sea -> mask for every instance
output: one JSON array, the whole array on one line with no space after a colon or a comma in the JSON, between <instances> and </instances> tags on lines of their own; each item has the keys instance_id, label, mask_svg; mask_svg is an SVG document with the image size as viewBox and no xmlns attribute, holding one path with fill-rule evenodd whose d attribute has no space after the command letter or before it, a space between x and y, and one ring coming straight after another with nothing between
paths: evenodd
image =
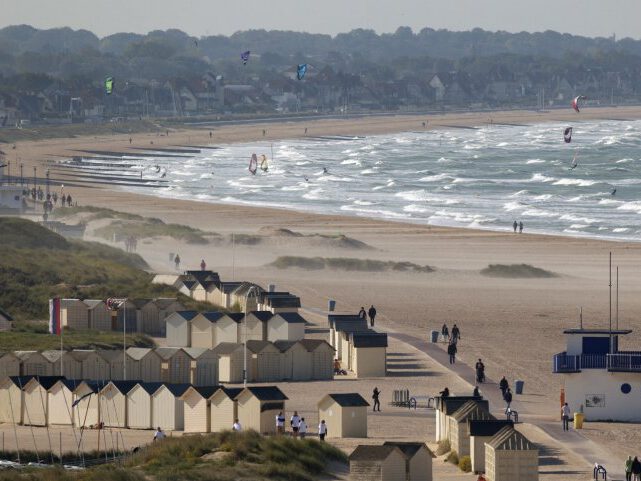
<instances>
[{"instance_id":1,"label":"sea","mask_svg":"<svg viewBox=\"0 0 641 481\"><path fill-rule=\"evenodd\" d=\"M422 224L503 231L511 231L514 221L523 222L524 232L641 241L641 121L616 120L578 121L571 123L549 123L529 125L497 124L465 128L453 126L442 129L360 137L332 136L211 146L189 156L148 158L139 167L146 177L153 177L160 164L166 184L153 189L132 187L126 189L164 197L260 207L275 207L300 211L358 216ZM255 176L247 170L253 153L268 158L268 171L258 169ZM567 126L573 127L572 143L564 143L563 132Z\"/></svg>"}]
</instances>

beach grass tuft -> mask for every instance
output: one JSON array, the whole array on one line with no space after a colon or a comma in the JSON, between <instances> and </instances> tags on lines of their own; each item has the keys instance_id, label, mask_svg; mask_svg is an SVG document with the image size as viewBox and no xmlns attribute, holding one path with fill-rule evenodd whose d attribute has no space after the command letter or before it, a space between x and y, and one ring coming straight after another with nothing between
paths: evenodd
<instances>
[{"instance_id":1,"label":"beach grass tuft","mask_svg":"<svg viewBox=\"0 0 641 481\"><path fill-rule=\"evenodd\" d=\"M382 261L369 259L347 258L299 257L301 256L280 256L273 262L268 265L280 269L298 268L308 270L317 270L326 269L350 271L371 272L387 272L391 271L404 272L426 273L433 272L434 268L426 265L422 266L414 263L406 262Z\"/></svg>"},{"instance_id":2,"label":"beach grass tuft","mask_svg":"<svg viewBox=\"0 0 641 481\"><path fill-rule=\"evenodd\" d=\"M485 276L491 277L514 278L548 278L559 277L556 273L532 266L528 264L513 264L509 265L497 264L491 264L486 268L482 269L480 273Z\"/></svg>"}]
</instances>

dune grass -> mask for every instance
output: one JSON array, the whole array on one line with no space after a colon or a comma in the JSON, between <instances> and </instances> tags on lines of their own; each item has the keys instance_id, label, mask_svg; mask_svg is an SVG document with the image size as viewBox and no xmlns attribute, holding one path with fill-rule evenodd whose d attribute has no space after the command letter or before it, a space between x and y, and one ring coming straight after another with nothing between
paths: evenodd
<instances>
[{"instance_id":1,"label":"dune grass","mask_svg":"<svg viewBox=\"0 0 641 481\"><path fill-rule=\"evenodd\" d=\"M528 264L513 264L509 265L497 264L491 264L486 268L482 269L480 273L485 276L491 277L510 278L548 278L559 277L556 273L532 266Z\"/></svg>"},{"instance_id":2,"label":"dune grass","mask_svg":"<svg viewBox=\"0 0 641 481\"><path fill-rule=\"evenodd\" d=\"M408 262L381 261L369 259L347 258L300 257L298 256L280 256L273 262L268 265L280 269L297 268L309 270L317 270L326 269L350 271L371 272L386 272L390 271L426 273L433 272L433 268L427 265L423 266Z\"/></svg>"}]
</instances>

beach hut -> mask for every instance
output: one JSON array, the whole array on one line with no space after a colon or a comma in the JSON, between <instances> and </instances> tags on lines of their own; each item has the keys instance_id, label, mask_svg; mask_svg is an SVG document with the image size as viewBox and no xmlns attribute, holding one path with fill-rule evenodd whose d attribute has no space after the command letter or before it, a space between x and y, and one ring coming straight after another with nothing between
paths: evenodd
<instances>
[{"instance_id":1,"label":"beach hut","mask_svg":"<svg viewBox=\"0 0 641 481\"><path fill-rule=\"evenodd\" d=\"M262 305L259 305L259 309L270 311L275 314L280 313L297 313L301 305L300 298L288 292L266 292L262 298Z\"/></svg>"},{"instance_id":2,"label":"beach hut","mask_svg":"<svg viewBox=\"0 0 641 481\"><path fill-rule=\"evenodd\" d=\"M235 289L231 294L230 302L234 305L238 306L244 310L251 311L257 311L258 307L258 296L265 290L258 285L251 282L242 282L240 286ZM249 291L253 288L251 295L248 298Z\"/></svg>"},{"instance_id":3,"label":"beach hut","mask_svg":"<svg viewBox=\"0 0 641 481\"><path fill-rule=\"evenodd\" d=\"M88 321L89 329L99 331L110 331L112 328L112 319L111 312L103 300L84 300L83 302L88 306Z\"/></svg>"},{"instance_id":4,"label":"beach hut","mask_svg":"<svg viewBox=\"0 0 641 481\"><path fill-rule=\"evenodd\" d=\"M128 380L134 378L130 375L125 373L124 368L125 357L122 350L106 350L98 350L96 353L106 361L110 368L110 373L108 377L101 379L112 380L116 380L120 381L125 380L125 374Z\"/></svg>"},{"instance_id":5,"label":"beach hut","mask_svg":"<svg viewBox=\"0 0 641 481\"><path fill-rule=\"evenodd\" d=\"M151 429L154 427L152 423L153 415L152 395L164 384L159 382L139 382L126 393L127 411L127 427L133 429Z\"/></svg>"},{"instance_id":6,"label":"beach hut","mask_svg":"<svg viewBox=\"0 0 641 481\"><path fill-rule=\"evenodd\" d=\"M379 333L370 330L354 332L350 334L350 361L349 359L350 368L355 374L357 378L374 377L384 377L386 374L386 353L388 342L386 333Z\"/></svg>"},{"instance_id":7,"label":"beach hut","mask_svg":"<svg viewBox=\"0 0 641 481\"><path fill-rule=\"evenodd\" d=\"M219 432L231 429L236 419L238 419L238 411L236 398L244 388L230 388L222 387L210 397L211 423L211 432Z\"/></svg>"},{"instance_id":8,"label":"beach hut","mask_svg":"<svg viewBox=\"0 0 641 481\"><path fill-rule=\"evenodd\" d=\"M175 348L156 348L156 353L162 358L162 381L172 383L191 383L191 358L183 349Z\"/></svg>"},{"instance_id":9,"label":"beach hut","mask_svg":"<svg viewBox=\"0 0 641 481\"><path fill-rule=\"evenodd\" d=\"M51 375L64 375L60 372L64 370L64 366L62 365L63 353L65 351L55 350L46 350L39 353L49 362L49 366L46 371ZM74 377L73 375L69 377Z\"/></svg>"},{"instance_id":10,"label":"beach hut","mask_svg":"<svg viewBox=\"0 0 641 481\"><path fill-rule=\"evenodd\" d=\"M56 376L34 376L23 386L24 396L24 417L23 422L25 425L38 426L48 426L49 405L48 400L48 390L62 377Z\"/></svg>"},{"instance_id":11,"label":"beach hut","mask_svg":"<svg viewBox=\"0 0 641 481\"><path fill-rule=\"evenodd\" d=\"M486 475L487 481L538 481L539 477L538 463L539 453L537 448L522 434L511 427L504 427L490 441L485 444L485 455Z\"/></svg>"},{"instance_id":12,"label":"beach hut","mask_svg":"<svg viewBox=\"0 0 641 481\"><path fill-rule=\"evenodd\" d=\"M8 352L0 355L0 379L11 376L19 376L21 368L21 359L12 352Z\"/></svg>"},{"instance_id":13,"label":"beach hut","mask_svg":"<svg viewBox=\"0 0 641 481\"><path fill-rule=\"evenodd\" d=\"M432 481L432 460L436 457L424 442L405 442L387 441L382 445L390 445L399 448L405 456L406 470L406 481Z\"/></svg>"},{"instance_id":14,"label":"beach hut","mask_svg":"<svg viewBox=\"0 0 641 481\"><path fill-rule=\"evenodd\" d=\"M279 340L292 341L297 341L303 339L305 335L305 330L306 320L296 312L282 312L274 315L267 323L267 340L274 342Z\"/></svg>"},{"instance_id":15,"label":"beach hut","mask_svg":"<svg viewBox=\"0 0 641 481\"><path fill-rule=\"evenodd\" d=\"M13 323L13 319L11 315L6 311L4 309L0 308L0 331L8 331L12 329Z\"/></svg>"},{"instance_id":16,"label":"beach hut","mask_svg":"<svg viewBox=\"0 0 641 481\"><path fill-rule=\"evenodd\" d=\"M0 380L0 423L22 424L24 411L23 407L24 401L24 393L23 388L33 376L9 376Z\"/></svg>"},{"instance_id":17,"label":"beach hut","mask_svg":"<svg viewBox=\"0 0 641 481\"><path fill-rule=\"evenodd\" d=\"M335 350L327 341L319 339L303 339L298 342L311 354L312 373L310 379L317 380L329 380L333 379L334 371L333 366L333 362Z\"/></svg>"},{"instance_id":18,"label":"beach hut","mask_svg":"<svg viewBox=\"0 0 641 481\"><path fill-rule=\"evenodd\" d=\"M236 397L238 409L238 418L243 429L252 429L263 434L273 434L276 432L275 417L280 411L285 412L285 401L288 399L277 386L255 386L244 388Z\"/></svg>"},{"instance_id":19,"label":"beach hut","mask_svg":"<svg viewBox=\"0 0 641 481\"><path fill-rule=\"evenodd\" d=\"M402 451L396 446L390 445L371 446L369 445L360 445L349 455L349 466L350 472L349 479L353 481L407 481L406 474L406 458Z\"/></svg>"},{"instance_id":20,"label":"beach hut","mask_svg":"<svg viewBox=\"0 0 641 481\"><path fill-rule=\"evenodd\" d=\"M513 421L507 420L471 420L467 422L470 441L470 453L472 465L472 472L485 472L485 444L490 441L500 430L507 426L513 428Z\"/></svg>"},{"instance_id":21,"label":"beach hut","mask_svg":"<svg viewBox=\"0 0 641 481\"><path fill-rule=\"evenodd\" d=\"M295 381L307 381L312 379L313 369L313 363L312 354L302 343L302 341L275 341L274 346L280 351L281 367L281 379Z\"/></svg>"},{"instance_id":22,"label":"beach hut","mask_svg":"<svg viewBox=\"0 0 641 481\"><path fill-rule=\"evenodd\" d=\"M209 302L220 306L227 309L231 309L233 306L232 297L232 293L244 283L233 281L231 282L221 282L212 288L209 298ZM245 306L235 306L240 308Z\"/></svg>"},{"instance_id":23,"label":"beach hut","mask_svg":"<svg viewBox=\"0 0 641 481\"><path fill-rule=\"evenodd\" d=\"M137 304L133 300L127 299L116 306L116 321L114 331L123 332L123 328L126 327L126 332L138 332L138 327L137 318L138 320ZM124 322L126 326L122 326Z\"/></svg>"},{"instance_id":24,"label":"beach hut","mask_svg":"<svg viewBox=\"0 0 641 481\"><path fill-rule=\"evenodd\" d=\"M220 383L238 383L243 382L244 358L245 354L243 345L238 343L220 343L211 351L218 356L218 379ZM250 364L248 358L248 370ZM249 352L246 356L249 357Z\"/></svg>"},{"instance_id":25,"label":"beach hut","mask_svg":"<svg viewBox=\"0 0 641 481\"><path fill-rule=\"evenodd\" d=\"M69 379L60 379L53 384L48 390L48 398L49 414L48 425L74 425L74 411L73 402L75 401L74 392L82 381Z\"/></svg>"},{"instance_id":26,"label":"beach hut","mask_svg":"<svg viewBox=\"0 0 641 481\"><path fill-rule=\"evenodd\" d=\"M242 340L267 340L267 323L275 315L268 311L251 311L240 321L240 335Z\"/></svg>"},{"instance_id":27,"label":"beach hut","mask_svg":"<svg viewBox=\"0 0 641 481\"><path fill-rule=\"evenodd\" d=\"M156 324L148 322L146 325L143 321L143 333L147 328L150 332L148 334L159 337L166 337L166 318L171 314L178 311L184 311L185 307L175 298L158 298L153 301L158 310L158 318Z\"/></svg>"},{"instance_id":28,"label":"beach hut","mask_svg":"<svg viewBox=\"0 0 641 481\"><path fill-rule=\"evenodd\" d=\"M220 342L238 342L238 325L233 319L223 312L212 311L200 313L192 319L191 324L192 331L191 338L191 347L200 348L212 349Z\"/></svg>"},{"instance_id":29,"label":"beach hut","mask_svg":"<svg viewBox=\"0 0 641 481\"><path fill-rule=\"evenodd\" d=\"M196 348L183 348L183 351L190 357L190 383L197 386L218 385L218 356L212 349Z\"/></svg>"},{"instance_id":30,"label":"beach hut","mask_svg":"<svg viewBox=\"0 0 641 481\"><path fill-rule=\"evenodd\" d=\"M58 362L58 371L54 368L54 373L59 374L64 376L68 379L82 379L82 363L80 359L71 351L64 351L62 355L62 371L59 371L60 367Z\"/></svg>"},{"instance_id":31,"label":"beach hut","mask_svg":"<svg viewBox=\"0 0 641 481\"><path fill-rule=\"evenodd\" d=\"M330 320L330 343L336 351L335 354L337 359L347 361L349 350L349 334L355 332L368 331L367 321L357 316L328 316Z\"/></svg>"},{"instance_id":32,"label":"beach hut","mask_svg":"<svg viewBox=\"0 0 641 481\"><path fill-rule=\"evenodd\" d=\"M153 299L145 298L132 299L136 309L136 332L141 332L150 335L157 335L152 332L152 326L157 326L158 322L158 307L153 301Z\"/></svg>"},{"instance_id":33,"label":"beach hut","mask_svg":"<svg viewBox=\"0 0 641 481\"><path fill-rule=\"evenodd\" d=\"M127 397L128 393L137 385L139 381L110 381L99 391L100 421L107 427L126 428L128 424Z\"/></svg>"},{"instance_id":34,"label":"beach hut","mask_svg":"<svg viewBox=\"0 0 641 481\"><path fill-rule=\"evenodd\" d=\"M152 405L151 409L152 419L152 427L161 427L167 431L182 431L184 428L184 402L181 397L191 385L187 384L162 384L152 395Z\"/></svg>"},{"instance_id":35,"label":"beach hut","mask_svg":"<svg viewBox=\"0 0 641 481\"><path fill-rule=\"evenodd\" d=\"M184 432L197 433L206 433L211 432L211 421L210 398L220 387L218 386L201 386L203 387L190 386L182 395L180 398L184 403Z\"/></svg>"},{"instance_id":36,"label":"beach hut","mask_svg":"<svg viewBox=\"0 0 641 481\"><path fill-rule=\"evenodd\" d=\"M448 417L449 427L449 438L452 449L456 451L461 456L470 455L470 438L468 425L468 421L473 420L491 420L496 419L487 410L484 404L473 401L468 401Z\"/></svg>"},{"instance_id":37,"label":"beach hut","mask_svg":"<svg viewBox=\"0 0 641 481\"><path fill-rule=\"evenodd\" d=\"M133 379L140 379L145 382L162 382L162 358L158 355L154 349L148 348L131 347L127 349L127 376Z\"/></svg>"},{"instance_id":38,"label":"beach hut","mask_svg":"<svg viewBox=\"0 0 641 481\"><path fill-rule=\"evenodd\" d=\"M436 424L435 429L436 442L443 440L449 439L449 423L448 416L452 415L457 410L466 403L471 400L478 403L482 403L485 410L489 412L489 403L481 397L467 396L458 396L438 397L435 397L435 420Z\"/></svg>"},{"instance_id":39,"label":"beach hut","mask_svg":"<svg viewBox=\"0 0 641 481\"><path fill-rule=\"evenodd\" d=\"M360 438L367 437L367 408L369 404L359 393L337 393L335 394L326 394L318 403L319 419L324 419L331 428L328 431L328 437L345 438Z\"/></svg>"},{"instance_id":40,"label":"beach hut","mask_svg":"<svg viewBox=\"0 0 641 481\"><path fill-rule=\"evenodd\" d=\"M89 317L88 306L82 301L78 299L60 299L60 320L61 326L76 330L85 330L89 329Z\"/></svg>"},{"instance_id":41,"label":"beach hut","mask_svg":"<svg viewBox=\"0 0 641 481\"><path fill-rule=\"evenodd\" d=\"M283 379L281 372L281 352L273 343L266 341L253 341L247 341L247 349L249 356L248 379L252 382L269 382L278 381Z\"/></svg>"},{"instance_id":42,"label":"beach hut","mask_svg":"<svg viewBox=\"0 0 641 481\"><path fill-rule=\"evenodd\" d=\"M166 344L170 347L191 347L191 320L199 314L195 311L176 311L166 317Z\"/></svg>"},{"instance_id":43,"label":"beach hut","mask_svg":"<svg viewBox=\"0 0 641 481\"><path fill-rule=\"evenodd\" d=\"M156 274L152 280L152 284L162 284L170 286L177 288L181 282L184 276L177 274Z\"/></svg>"},{"instance_id":44,"label":"beach hut","mask_svg":"<svg viewBox=\"0 0 641 481\"><path fill-rule=\"evenodd\" d=\"M39 352L35 351L14 351L14 354L21 360L21 375L44 376L52 375L52 365L50 361Z\"/></svg>"},{"instance_id":45,"label":"beach hut","mask_svg":"<svg viewBox=\"0 0 641 481\"><path fill-rule=\"evenodd\" d=\"M79 428L87 428L98 425L100 421L100 406L99 393L106 384L106 381L82 381L74 391L74 403L77 403L73 414L75 426Z\"/></svg>"}]
</instances>

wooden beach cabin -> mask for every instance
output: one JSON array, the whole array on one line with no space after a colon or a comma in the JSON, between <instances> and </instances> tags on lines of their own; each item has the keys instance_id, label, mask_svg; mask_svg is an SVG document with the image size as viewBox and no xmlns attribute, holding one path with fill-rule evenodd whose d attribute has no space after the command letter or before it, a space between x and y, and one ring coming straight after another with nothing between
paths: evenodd
<instances>
[{"instance_id":1,"label":"wooden beach cabin","mask_svg":"<svg viewBox=\"0 0 641 481\"><path fill-rule=\"evenodd\" d=\"M307 322L301 315L296 312L284 312L276 314L267 321L267 340L273 342L280 340L291 341L299 341L305 337L305 327Z\"/></svg>"},{"instance_id":2,"label":"wooden beach cabin","mask_svg":"<svg viewBox=\"0 0 641 481\"><path fill-rule=\"evenodd\" d=\"M348 363L349 367L355 374L357 378L382 377L386 376L386 354L388 343L387 334L370 331L360 331L351 333L349 338Z\"/></svg>"},{"instance_id":3,"label":"wooden beach cabin","mask_svg":"<svg viewBox=\"0 0 641 481\"><path fill-rule=\"evenodd\" d=\"M24 396L24 414L23 424L34 426L47 426L49 421L49 409L48 390L62 377L56 376L34 376L23 386Z\"/></svg>"},{"instance_id":4,"label":"wooden beach cabin","mask_svg":"<svg viewBox=\"0 0 641 481\"><path fill-rule=\"evenodd\" d=\"M111 312L103 300L84 300L83 302L88 306L88 321L89 329L99 331L108 331L112 330L112 321Z\"/></svg>"},{"instance_id":5,"label":"wooden beach cabin","mask_svg":"<svg viewBox=\"0 0 641 481\"><path fill-rule=\"evenodd\" d=\"M350 481L407 481L406 472L406 458L402 451L397 447L392 445L359 445L349 456Z\"/></svg>"},{"instance_id":6,"label":"wooden beach cabin","mask_svg":"<svg viewBox=\"0 0 641 481\"><path fill-rule=\"evenodd\" d=\"M0 423L22 424L24 416L24 393L23 388L30 380L33 376L9 376L0 380Z\"/></svg>"},{"instance_id":7,"label":"wooden beach cabin","mask_svg":"<svg viewBox=\"0 0 641 481\"><path fill-rule=\"evenodd\" d=\"M470 438L468 422L472 420L493 420L496 418L489 413L484 404L473 401L468 401L448 417L449 429L449 438L452 449L456 451L461 456L471 455L470 446Z\"/></svg>"},{"instance_id":8,"label":"wooden beach cabin","mask_svg":"<svg viewBox=\"0 0 641 481\"><path fill-rule=\"evenodd\" d=\"M163 383L152 395L152 406L151 410L152 418L152 428L161 427L167 431L182 431L184 428L184 402L181 397L191 385L187 384L169 384Z\"/></svg>"},{"instance_id":9,"label":"wooden beach cabin","mask_svg":"<svg viewBox=\"0 0 641 481\"><path fill-rule=\"evenodd\" d=\"M166 343L168 347L191 347L191 320L198 315L197 311L177 311L167 316L165 323L166 323Z\"/></svg>"},{"instance_id":10,"label":"wooden beach cabin","mask_svg":"<svg viewBox=\"0 0 641 481\"><path fill-rule=\"evenodd\" d=\"M319 420L324 419L328 426L328 437L343 438L367 438L367 409L370 405L359 393L335 393L325 395L318 403L318 412Z\"/></svg>"},{"instance_id":11,"label":"wooden beach cabin","mask_svg":"<svg viewBox=\"0 0 641 481\"><path fill-rule=\"evenodd\" d=\"M191 323L192 328L191 343L191 347L196 347L210 349L215 347L222 342L239 342L239 322L243 319L243 315L239 313L226 313L213 311L211 312L203 312L194 317Z\"/></svg>"},{"instance_id":12,"label":"wooden beach cabin","mask_svg":"<svg viewBox=\"0 0 641 481\"><path fill-rule=\"evenodd\" d=\"M14 320L12 316L6 311L0 307L0 331L9 331L12 329Z\"/></svg>"},{"instance_id":13,"label":"wooden beach cabin","mask_svg":"<svg viewBox=\"0 0 641 481\"><path fill-rule=\"evenodd\" d=\"M161 370L162 358L156 353L155 349L147 348L131 347L127 349L127 376L132 379L139 379L145 382L162 382L162 377Z\"/></svg>"},{"instance_id":14,"label":"wooden beach cabin","mask_svg":"<svg viewBox=\"0 0 641 481\"><path fill-rule=\"evenodd\" d=\"M164 384L159 382L138 382L134 387L130 389L126 395L127 409L127 427L133 429L151 429L154 427L152 423L153 414L152 395Z\"/></svg>"},{"instance_id":15,"label":"wooden beach cabin","mask_svg":"<svg viewBox=\"0 0 641 481\"><path fill-rule=\"evenodd\" d=\"M485 444L485 455L486 477L488 481L538 481L539 477L539 450L523 434L510 427L505 427Z\"/></svg>"},{"instance_id":16,"label":"wooden beach cabin","mask_svg":"<svg viewBox=\"0 0 641 481\"><path fill-rule=\"evenodd\" d=\"M424 442L406 442L386 441L383 445L395 446L401 450L405 456L406 468L406 481L432 481L432 460L436 457Z\"/></svg>"},{"instance_id":17,"label":"wooden beach cabin","mask_svg":"<svg viewBox=\"0 0 641 481\"><path fill-rule=\"evenodd\" d=\"M251 311L243 319L240 323L240 334L241 340L259 340L257 341L267 340L267 323L275 315L268 311Z\"/></svg>"},{"instance_id":18,"label":"wooden beach cabin","mask_svg":"<svg viewBox=\"0 0 641 481\"><path fill-rule=\"evenodd\" d=\"M82 381L74 391L74 402L77 402L74 413L74 422L76 427L81 428L88 428L92 426L96 426L100 421L100 404L99 393L106 384L106 381Z\"/></svg>"},{"instance_id":19,"label":"wooden beach cabin","mask_svg":"<svg viewBox=\"0 0 641 481\"><path fill-rule=\"evenodd\" d=\"M212 349L198 348L183 348L183 351L190 357L190 374L189 383L197 386L218 385L218 355Z\"/></svg>"},{"instance_id":20,"label":"wooden beach cabin","mask_svg":"<svg viewBox=\"0 0 641 481\"><path fill-rule=\"evenodd\" d=\"M210 397L211 421L211 432L219 432L231 429L236 419L238 419L238 410L236 398L244 388L230 388L222 387Z\"/></svg>"},{"instance_id":21,"label":"wooden beach cabin","mask_svg":"<svg viewBox=\"0 0 641 481\"><path fill-rule=\"evenodd\" d=\"M119 381L110 381L99 391L100 417L100 421L107 427L126 428L128 424L127 395L140 381Z\"/></svg>"},{"instance_id":22,"label":"wooden beach cabin","mask_svg":"<svg viewBox=\"0 0 641 481\"><path fill-rule=\"evenodd\" d=\"M60 379L53 384L48 390L48 403L49 407L48 420L48 425L74 425L74 414L75 410L73 406L75 399L74 392L81 382L80 380L68 379Z\"/></svg>"},{"instance_id":23,"label":"wooden beach cabin","mask_svg":"<svg viewBox=\"0 0 641 481\"><path fill-rule=\"evenodd\" d=\"M220 383L239 383L243 382L244 359L245 354L243 344L235 343L220 343L211 351L218 356L218 379ZM248 358L247 364L248 371L250 367L250 361ZM246 356L249 358L249 351Z\"/></svg>"},{"instance_id":24,"label":"wooden beach cabin","mask_svg":"<svg viewBox=\"0 0 641 481\"><path fill-rule=\"evenodd\" d=\"M308 381L312 379L313 369L313 361L312 354L302 343L302 341L277 341L272 344L280 351L281 368L280 373L282 380L297 381Z\"/></svg>"},{"instance_id":25,"label":"wooden beach cabin","mask_svg":"<svg viewBox=\"0 0 641 481\"><path fill-rule=\"evenodd\" d=\"M469 401L473 401L482 404L485 410L489 412L489 403L481 397L467 396L450 396L446 397L435 397L435 423L436 421L435 431L436 441L439 441L449 439L449 422L448 417L458 410L462 406Z\"/></svg>"},{"instance_id":26,"label":"wooden beach cabin","mask_svg":"<svg viewBox=\"0 0 641 481\"><path fill-rule=\"evenodd\" d=\"M21 375L44 376L49 376L53 374L51 362L38 351L14 351L14 354L21 360Z\"/></svg>"},{"instance_id":27,"label":"wooden beach cabin","mask_svg":"<svg viewBox=\"0 0 641 481\"><path fill-rule=\"evenodd\" d=\"M472 472L485 472L485 444L490 441L500 430L507 426L514 427L513 421L507 420L471 420L467 422L470 441L470 453L472 465Z\"/></svg>"},{"instance_id":28,"label":"wooden beach cabin","mask_svg":"<svg viewBox=\"0 0 641 481\"><path fill-rule=\"evenodd\" d=\"M60 322L62 327L66 327L75 330L85 330L89 329L89 309L86 303L85 303L79 299L74 299L66 298L60 300Z\"/></svg>"},{"instance_id":29,"label":"wooden beach cabin","mask_svg":"<svg viewBox=\"0 0 641 481\"><path fill-rule=\"evenodd\" d=\"M283 379L281 372L281 352L273 343L266 341L253 341L247 341L247 350L249 355L248 378L251 382L270 382L279 381Z\"/></svg>"},{"instance_id":30,"label":"wooden beach cabin","mask_svg":"<svg viewBox=\"0 0 641 481\"><path fill-rule=\"evenodd\" d=\"M158 310L158 316L157 320L143 320L142 328L144 332L157 337L166 337L166 318L175 312L180 311L184 311L185 307L175 298L158 298L153 301Z\"/></svg>"},{"instance_id":31,"label":"wooden beach cabin","mask_svg":"<svg viewBox=\"0 0 641 481\"><path fill-rule=\"evenodd\" d=\"M184 432L189 433L207 433L211 432L211 419L210 400L212 396L221 386L201 386L203 387L190 386L182 395L180 398L184 403Z\"/></svg>"},{"instance_id":32,"label":"wooden beach cabin","mask_svg":"<svg viewBox=\"0 0 641 481\"><path fill-rule=\"evenodd\" d=\"M0 355L0 379L11 376L19 376L21 369L21 359L12 352L6 352L1 354Z\"/></svg>"},{"instance_id":33,"label":"wooden beach cabin","mask_svg":"<svg viewBox=\"0 0 641 481\"><path fill-rule=\"evenodd\" d=\"M298 342L302 346L311 354L311 358L312 372L311 379L316 380L329 380L333 379L334 371L333 366L333 362L335 350L327 341L319 339L303 339Z\"/></svg>"},{"instance_id":34,"label":"wooden beach cabin","mask_svg":"<svg viewBox=\"0 0 641 481\"><path fill-rule=\"evenodd\" d=\"M252 429L262 434L273 434L276 432L275 419L276 415L281 411L285 414L285 402L288 398L277 386L251 386L243 389L236 398L238 409L238 419L244 429Z\"/></svg>"}]
</instances>

